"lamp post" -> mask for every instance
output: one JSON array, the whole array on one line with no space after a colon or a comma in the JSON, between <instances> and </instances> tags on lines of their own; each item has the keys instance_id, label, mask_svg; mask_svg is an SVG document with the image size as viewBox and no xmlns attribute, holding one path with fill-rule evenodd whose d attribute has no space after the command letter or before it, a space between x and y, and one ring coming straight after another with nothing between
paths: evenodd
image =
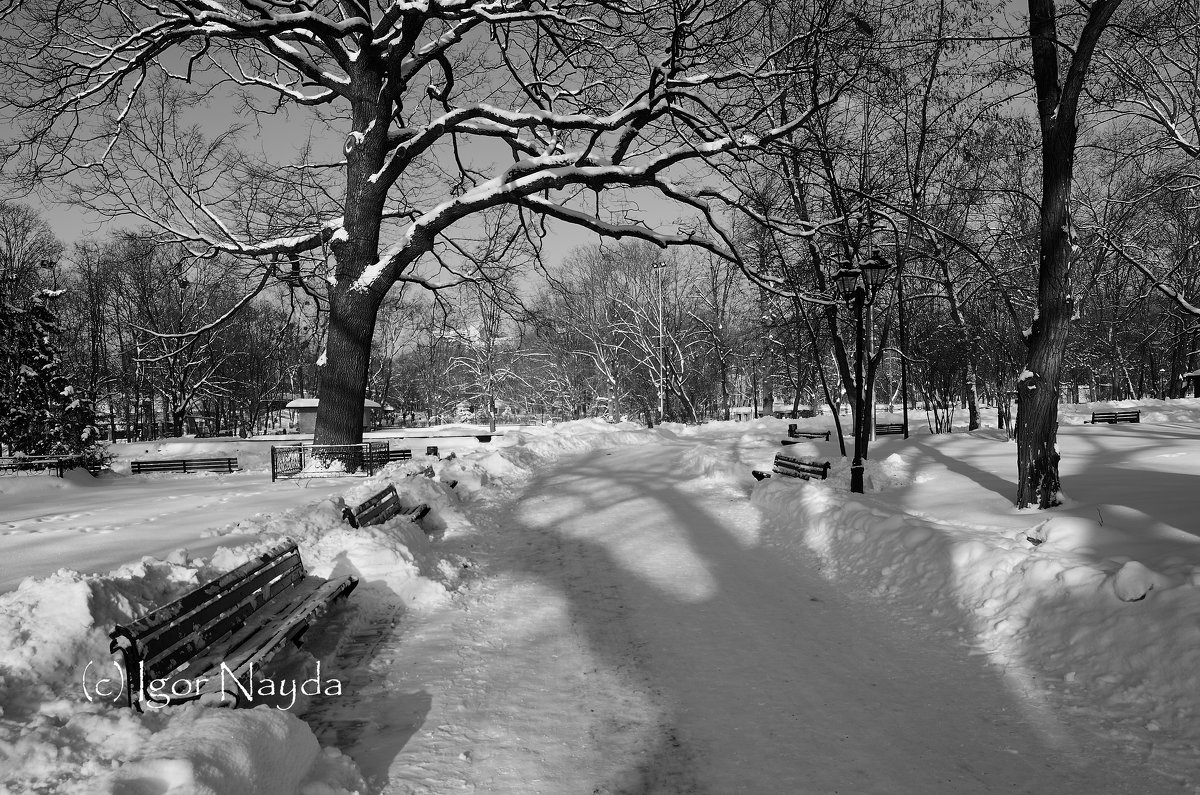
<instances>
[{"instance_id":1,"label":"lamp post","mask_svg":"<svg viewBox=\"0 0 1200 795\"><path fill-rule=\"evenodd\" d=\"M851 492L864 493L864 462L867 456L869 442L874 430L874 399L873 380L868 384L868 372L873 376L874 371L870 364L873 329L873 305L875 297L891 266L878 252L874 252L860 265L846 263L834 277L841 295L854 312L856 345L855 356L855 368L856 410L854 420L854 456L851 469ZM869 414L867 408L868 399L871 405Z\"/></svg>"},{"instance_id":2,"label":"lamp post","mask_svg":"<svg viewBox=\"0 0 1200 795\"><path fill-rule=\"evenodd\" d=\"M662 274L668 263L660 261L653 266L657 276L658 288L658 396L659 403L658 412L658 420L660 424L665 420L665 343L664 320L664 292Z\"/></svg>"},{"instance_id":3,"label":"lamp post","mask_svg":"<svg viewBox=\"0 0 1200 795\"><path fill-rule=\"evenodd\" d=\"M57 271L58 261L54 259L44 259L39 262L39 266L49 274L52 285L52 289L57 290L58 288Z\"/></svg>"}]
</instances>

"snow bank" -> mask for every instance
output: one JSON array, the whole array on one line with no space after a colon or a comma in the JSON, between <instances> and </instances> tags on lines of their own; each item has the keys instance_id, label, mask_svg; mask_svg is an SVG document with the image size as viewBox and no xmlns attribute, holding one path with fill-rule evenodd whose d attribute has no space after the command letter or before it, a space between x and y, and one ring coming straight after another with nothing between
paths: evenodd
<instances>
[{"instance_id":1,"label":"snow bank","mask_svg":"<svg viewBox=\"0 0 1200 795\"><path fill-rule=\"evenodd\" d=\"M327 795L363 791L363 781L351 761L333 749L322 749L306 723L291 714L265 706L247 710L214 710L188 706L176 709L168 728L154 735L138 761L125 766L114 777L113 792L134 794L175 792L198 793L254 793L258 795Z\"/></svg>"},{"instance_id":2,"label":"snow bank","mask_svg":"<svg viewBox=\"0 0 1200 795\"><path fill-rule=\"evenodd\" d=\"M1016 531L910 516L888 502L886 491L851 496L841 484L774 479L756 485L751 502L765 511L785 519L784 543L800 543L818 555L832 576L854 579L885 599L920 609L966 633L997 665L1035 671L1075 686L1086 685L1089 695L1116 710L1135 702L1147 725L1195 736L1199 733L1193 716L1200 713L1200 623L1200 567L1181 563L1174 572L1155 571L1140 561L1106 558L1095 552L1106 536L1120 535L1122 529L1072 517L1028 513L1028 529ZM876 481L889 477L894 485L908 476L901 460L895 455L874 466Z\"/></svg>"},{"instance_id":3,"label":"snow bank","mask_svg":"<svg viewBox=\"0 0 1200 795\"><path fill-rule=\"evenodd\" d=\"M1091 419L1092 412L1098 412L1128 409L1140 409L1140 422L1151 423L1178 422L1193 423L1200 412L1200 398L1186 398L1165 400L1144 398L1135 400L1103 401L1079 404L1064 404L1059 406L1060 422L1064 424L1083 424Z\"/></svg>"},{"instance_id":4,"label":"snow bank","mask_svg":"<svg viewBox=\"0 0 1200 795\"><path fill-rule=\"evenodd\" d=\"M311 729L296 715L264 705L251 710L229 710L195 705L139 714L127 708L116 691L123 678L108 651L108 633L114 624L125 623L244 562L285 536L296 539L309 572L324 577L355 573L362 581L351 599L350 630L359 616L386 602L409 608L431 605L445 599L461 567L442 561L423 530L404 518L361 529L350 528L341 519L343 505L356 504L391 481L406 504L425 502L433 507L425 527L440 531L464 520L454 507L459 499L447 485L422 476L422 467L405 463L347 490L344 498L322 500L242 522L238 533L259 536L255 543L218 550L209 560L191 560L183 549L163 560L146 559L105 574L86 575L64 569L46 578L24 580L15 591L0 596L0 784L10 791L98 792L333 793L366 791L354 764L335 749L321 749ZM311 671L313 659L297 652L296 671ZM309 634L339 631L319 624Z\"/></svg>"},{"instance_id":5,"label":"snow bank","mask_svg":"<svg viewBox=\"0 0 1200 795\"><path fill-rule=\"evenodd\" d=\"M392 464L371 478L355 481L340 496L242 520L235 532L258 539L252 543L218 549L209 559L193 559L182 549L162 560L147 558L105 574L84 574L64 569L48 577L27 579L14 591L0 596L0 785L13 792L100 793L308 793L326 795L367 790L353 762L335 749L322 747L300 716L307 700L296 702L294 712L263 705L250 710L230 710L193 704L140 714L124 706L117 689L122 677L108 650L108 631L243 563L285 537L296 539L308 572L325 578L353 574L361 578L341 627L316 625L305 648L321 648L320 633L351 632L366 616L399 609L422 609L445 600L464 570L463 561L442 556L430 538L469 527L462 503L487 496L487 489L526 478L536 466L568 454L619 444L639 444L662 439L659 433L628 424L613 427L601 421L583 421L513 433L498 444L479 446L440 460L423 458ZM238 456L243 468L267 468L269 444L183 440L149 446L123 445L121 460L182 457L198 454ZM424 502L432 508L420 527L404 519L353 529L342 521L343 507L357 505L390 483L406 506ZM315 661L307 652L288 652L275 662L275 675L311 675ZM86 485L73 479L42 478L19 486L52 494Z\"/></svg>"}]
</instances>

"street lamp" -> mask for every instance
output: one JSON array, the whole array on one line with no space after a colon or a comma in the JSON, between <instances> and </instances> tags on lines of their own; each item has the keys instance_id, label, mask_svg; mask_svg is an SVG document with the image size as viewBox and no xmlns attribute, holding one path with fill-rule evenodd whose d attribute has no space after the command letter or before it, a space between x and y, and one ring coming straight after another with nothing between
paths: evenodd
<instances>
[{"instance_id":1,"label":"street lamp","mask_svg":"<svg viewBox=\"0 0 1200 795\"><path fill-rule=\"evenodd\" d=\"M662 275L664 269L669 266L667 262L659 262L652 266L657 273L658 291L658 396L659 401L658 420L660 424L665 420L665 351L664 310L663 306L664 298L664 292Z\"/></svg>"},{"instance_id":2,"label":"street lamp","mask_svg":"<svg viewBox=\"0 0 1200 795\"><path fill-rule=\"evenodd\" d=\"M851 469L851 492L864 493L864 461L867 456L869 440L873 435L874 394L873 383L874 370L870 366L873 323L873 305L876 294L885 281L891 266L878 252L873 251L867 259L857 266L845 262L834 277L841 295L854 312L856 335L855 366L856 410L854 421L854 457ZM868 399L872 403L869 416L866 409ZM867 383L867 372L872 374L871 383Z\"/></svg>"},{"instance_id":3,"label":"street lamp","mask_svg":"<svg viewBox=\"0 0 1200 795\"><path fill-rule=\"evenodd\" d=\"M54 289L58 289L57 276L57 260L51 259L44 259L39 262L39 266L50 274Z\"/></svg>"}]
</instances>

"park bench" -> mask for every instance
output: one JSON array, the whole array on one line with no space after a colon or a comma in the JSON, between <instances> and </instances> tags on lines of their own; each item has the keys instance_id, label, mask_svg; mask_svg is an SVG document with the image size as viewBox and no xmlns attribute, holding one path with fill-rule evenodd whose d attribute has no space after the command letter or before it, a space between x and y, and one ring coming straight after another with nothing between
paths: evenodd
<instances>
[{"instance_id":1,"label":"park bench","mask_svg":"<svg viewBox=\"0 0 1200 795\"><path fill-rule=\"evenodd\" d=\"M412 453L411 449L406 448L404 449L395 449L373 450L368 453L371 458L372 470L378 468L388 463L407 461L412 460Z\"/></svg>"},{"instance_id":2,"label":"park bench","mask_svg":"<svg viewBox=\"0 0 1200 795\"><path fill-rule=\"evenodd\" d=\"M10 473L15 474L25 472L54 474L63 478L65 471L76 468L83 468L94 476L102 470L102 463L98 461L85 461L81 458L76 456L64 456L42 455L40 456L22 456L0 457L0 474Z\"/></svg>"},{"instance_id":3,"label":"park bench","mask_svg":"<svg viewBox=\"0 0 1200 795\"><path fill-rule=\"evenodd\" d=\"M439 457L439 449L437 445L432 445L426 447L426 455L430 456Z\"/></svg>"},{"instance_id":4,"label":"park bench","mask_svg":"<svg viewBox=\"0 0 1200 795\"><path fill-rule=\"evenodd\" d=\"M212 471L230 473L238 470L238 459L234 457L215 457L199 459L169 459L140 461L136 460L131 462L131 474L137 474L157 472L187 472Z\"/></svg>"},{"instance_id":5,"label":"park bench","mask_svg":"<svg viewBox=\"0 0 1200 795\"><path fill-rule=\"evenodd\" d=\"M362 503L356 508L345 507L343 511L343 519L353 527L360 527L384 522L396 516L401 516L415 522L423 518L430 510L429 505L421 504L408 508L402 505L394 486L389 484L388 486Z\"/></svg>"},{"instance_id":6,"label":"park bench","mask_svg":"<svg viewBox=\"0 0 1200 795\"><path fill-rule=\"evenodd\" d=\"M830 462L821 463L811 462L805 462L783 453L777 453L774 458L773 471L770 473L754 469L751 474L759 481L770 478L773 474L801 478L807 480L812 478L827 479Z\"/></svg>"},{"instance_id":7,"label":"park bench","mask_svg":"<svg viewBox=\"0 0 1200 795\"><path fill-rule=\"evenodd\" d=\"M788 430L788 437L792 439L815 439L822 438L827 442L830 438L831 431L818 432L814 431L805 431L799 430L797 424L790 424ZM798 443L785 441L784 444L793 444Z\"/></svg>"},{"instance_id":8,"label":"park bench","mask_svg":"<svg viewBox=\"0 0 1200 795\"><path fill-rule=\"evenodd\" d=\"M1109 424L1122 423L1140 423L1140 410L1119 410L1103 412L1092 412L1091 417L1090 424L1096 424L1105 423ZM1087 420L1084 424L1088 424Z\"/></svg>"},{"instance_id":9,"label":"park bench","mask_svg":"<svg viewBox=\"0 0 1200 795\"><path fill-rule=\"evenodd\" d=\"M903 435L905 432L905 426L901 423L883 423L875 425L875 432L877 436L888 435Z\"/></svg>"},{"instance_id":10,"label":"park bench","mask_svg":"<svg viewBox=\"0 0 1200 795\"><path fill-rule=\"evenodd\" d=\"M227 706L236 706L245 700L251 706L256 695L254 678L288 642L299 645L305 632L327 609L335 599L347 597L359 581L354 575L327 580L307 575L295 541L287 539L247 563L128 624L116 626L111 633L110 653L121 653L128 690L129 705L141 711L146 703L155 708L199 699Z\"/></svg>"}]
</instances>

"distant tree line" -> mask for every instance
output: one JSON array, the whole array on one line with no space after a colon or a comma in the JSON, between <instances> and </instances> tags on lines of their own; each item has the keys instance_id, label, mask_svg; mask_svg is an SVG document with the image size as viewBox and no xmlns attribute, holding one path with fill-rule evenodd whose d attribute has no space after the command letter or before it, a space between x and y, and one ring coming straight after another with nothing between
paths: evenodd
<instances>
[{"instance_id":1,"label":"distant tree line","mask_svg":"<svg viewBox=\"0 0 1200 795\"><path fill-rule=\"evenodd\" d=\"M757 413L839 406L852 399L839 370L837 346L818 305L783 297L748 282L737 268L720 256L628 242L577 249L542 277L497 291L467 283L430 301L400 285L382 303L370 360L368 395L389 410L383 419L400 425L435 421L526 422L594 416L652 423L729 418L732 408L752 406ZM58 378L89 408L100 437L196 434L258 434L281 428L281 408L294 397L316 397L328 295L290 278L290 261L280 262L268 289L220 324L250 289L254 277L231 256L200 259L149 232L122 232L64 250L44 221L21 204L4 203L0 208L7 385L17 385L21 358L37 357L29 343L18 356L16 328L35 329L34 316L49 325L25 340L52 339ZM1007 408L1021 354L1005 303L1025 301L1018 267L1001 283L973 276L969 258L920 241L911 245L907 271L909 402L937 430L947 429L953 411L981 403ZM1067 355L1065 398L1178 397L1188 393L1197 348L1194 320L1135 266L1095 244L1084 250L1080 316ZM1163 252L1185 258L1198 225L1196 211L1174 193L1161 192L1138 205L1144 219L1159 224ZM881 358L876 398L883 404L900 405L899 353L894 333ZM10 449L50 449L21 440L14 427L33 427L28 415L10 407L2 438ZM998 263L1015 255L1016 235L988 249L987 233L958 231ZM1173 273L1186 284L1200 279L1200 269L1187 261ZM762 229L748 228L741 245L750 250L761 243ZM890 256L896 249L879 233L875 240ZM845 312L838 311L838 333L847 334ZM879 308L881 328L894 303ZM798 279L791 264L779 273Z\"/></svg>"}]
</instances>

